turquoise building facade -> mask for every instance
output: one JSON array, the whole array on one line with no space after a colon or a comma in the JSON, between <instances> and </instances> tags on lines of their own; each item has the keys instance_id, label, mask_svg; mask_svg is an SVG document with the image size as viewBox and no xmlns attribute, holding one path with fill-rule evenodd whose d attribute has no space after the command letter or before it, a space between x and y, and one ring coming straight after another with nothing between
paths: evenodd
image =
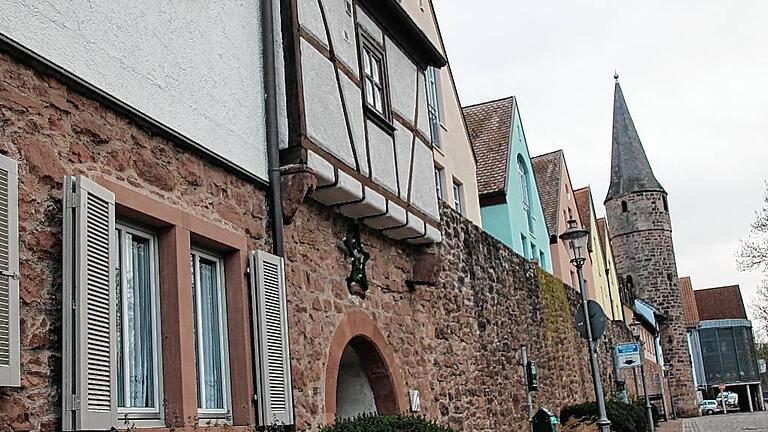
<instances>
[{"instance_id":1,"label":"turquoise building facade","mask_svg":"<svg viewBox=\"0 0 768 432\"><path fill-rule=\"evenodd\" d=\"M464 112L477 161L478 190L480 195L482 225L485 230L519 254L531 260L538 261L543 269L552 272L548 233L517 102L515 96L465 107Z\"/></svg>"}]
</instances>

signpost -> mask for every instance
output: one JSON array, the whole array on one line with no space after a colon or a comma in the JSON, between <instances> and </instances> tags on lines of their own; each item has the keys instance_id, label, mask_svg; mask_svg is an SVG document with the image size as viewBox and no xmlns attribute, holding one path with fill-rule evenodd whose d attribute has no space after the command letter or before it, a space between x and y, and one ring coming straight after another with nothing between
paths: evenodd
<instances>
[{"instance_id":1,"label":"signpost","mask_svg":"<svg viewBox=\"0 0 768 432\"><path fill-rule=\"evenodd\" d=\"M636 341L631 343L626 343L618 344L615 348L615 356L617 368L621 369L626 368L632 368L640 366L641 362L641 353L640 344Z\"/></svg>"}]
</instances>

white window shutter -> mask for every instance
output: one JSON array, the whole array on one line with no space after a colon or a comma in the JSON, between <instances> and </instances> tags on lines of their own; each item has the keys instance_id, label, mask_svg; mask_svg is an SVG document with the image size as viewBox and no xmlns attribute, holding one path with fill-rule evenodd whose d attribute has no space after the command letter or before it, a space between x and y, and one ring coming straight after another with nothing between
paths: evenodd
<instances>
[{"instance_id":1,"label":"white window shutter","mask_svg":"<svg viewBox=\"0 0 768 432\"><path fill-rule=\"evenodd\" d=\"M257 367L257 397L259 413L259 424L263 426L275 424L284 425L294 425L289 342L288 338L286 292L283 258L261 251L250 253L250 278L254 332L254 356Z\"/></svg>"},{"instance_id":2,"label":"white window shutter","mask_svg":"<svg viewBox=\"0 0 768 432\"><path fill-rule=\"evenodd\" d=\"M115 234L114 195L108 190L81 176L67 176L65 180L64 201L63 290L63 382L62 389L63 411L63 430L68 431L101 431L108 430L117 424L115 337L116 333L115 308L116 301L115 284Z\"/></svg>"},{"instance_id":3,"label":"white window shutter","mask_svg":"<svg viewBox=\"0 0 768 432\"><path fill-rule=\"evenodd\" d=\"M0 155L0 386L20 386L20 347L19 270L18 204L18 171L16 161Z\"/></svg>"}]
</instances>

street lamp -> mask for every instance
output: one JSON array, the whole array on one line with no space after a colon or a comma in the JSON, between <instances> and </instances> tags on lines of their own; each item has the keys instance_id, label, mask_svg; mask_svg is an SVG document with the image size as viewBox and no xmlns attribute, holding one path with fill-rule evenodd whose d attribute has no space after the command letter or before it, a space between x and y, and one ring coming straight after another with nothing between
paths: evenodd
<instances>
[{"instance_id":1,"label":"street lamp","mask_svg":"<svg viewBox=\"0 0 768 432\"><path fill-rule=\"evenodd\" d=\"M587 336L591 370L592 374L595 393L597 401L599 416L597 423L599 432L610 432L610 427L611 423L607 418L606 409L597 356L595 350L595 345L592 334L591 321L588 311L588 301L584 286L583 267L588 253L587 246L589 230L583 228L579 228L575 220L572 219L568 221L568 229L559 236L561 240L565 242L570 255L570 263L576 267L578 277L580 294L585 317L585 324Z\"/></svg>"},{"instance_id":2,"label":"street lamp","mask_svg":"<svg viewBox=\"0 0 768 432\"><path fill-rule=\"evenodd\" d=\"M641 359L640 363L642 380L648 421L649 426L648 428L650 432L655 432L655 426L653 420L652 409L649 398L648 393L647 383L644 366L644 362L642 358L644 355L644 343L641 338L641 323L634 317L630 326L632 333L636 340L640 344L641 352Z\"/></svg>"}]
</instances>

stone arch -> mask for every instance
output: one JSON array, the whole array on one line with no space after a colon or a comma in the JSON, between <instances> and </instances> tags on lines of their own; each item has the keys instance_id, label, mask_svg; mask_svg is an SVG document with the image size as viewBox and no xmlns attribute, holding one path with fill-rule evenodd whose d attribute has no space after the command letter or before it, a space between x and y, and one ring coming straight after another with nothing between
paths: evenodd
<instances>
[{"instance_id":1,"label":"stone arch","mask_svg":"<svg viewBox=\"0 0 768 432\"><path fill-rule=\"evenodd\" d=\"M363 310L353 310L346 313L336 330L330 345L325 377L325 419L327 423L333 422L337 412L337 387L339 370L344 351L348 346L353 349L365 367L374 397L377 412L392 414L403 412L407 406L406 393L403 386L403 381L395 361L394 355L373 320Z\"/></svg>"}]
</instances>

